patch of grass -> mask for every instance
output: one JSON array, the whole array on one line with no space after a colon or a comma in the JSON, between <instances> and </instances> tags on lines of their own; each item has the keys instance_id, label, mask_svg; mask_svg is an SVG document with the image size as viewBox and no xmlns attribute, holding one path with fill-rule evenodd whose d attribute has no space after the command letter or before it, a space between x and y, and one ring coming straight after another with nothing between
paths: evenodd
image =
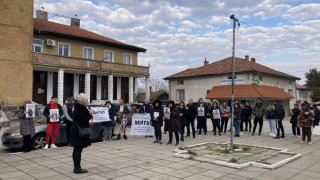
<instances>
[{"instance_id":1,"label":"patch of grass","mask_svg":"<svg viewBox=\"0 0 320 180\"><path fill-rule=\"evenodd\" d=\"M260 163L267 164L267 165L271 165L272 164L266 161L267 160L263 160L261 161L260 162Z\"/></svg>"},{"instance_id":2,"label":"patch of grass","mask_svg":"<svg viewBox=\"0 0 320 180\"><path fill-rule=\"evenodd\" d=\"M227 154L231 152L230 151L226 146L224 149L214 148L210 149L214 152L221 153L223 154Z\"/></svg>"},{"instance_id":3,"label":"patch of grass","mask_svg":"<svg viewBox=\"0 0 320 180\"><path fill-rule=\"evenodd\" d=\"M244 152L251 150L251 147L247 146L246 146L242 148Z\"/></svg>"},{"instance_id":4,"label":"patch of grass","mask_svg":"<svg viewBox=\"0 0 320 180\"><path fill-rule=\"evenodd\" d=\"M236 163L238 160L234 158L233 158L228 161L231 163Z\"/></svg>"},{"instance_id":5,"label":"patch of grass","mask_svg":"<svg viewBox=\"0 0 320 180\"><path fill-rule=\"evenodd\" d=\"M189 150L188 149L188 154L195 156L197 156L197 153L195 151Z\"/></svg>"},{"instance_id":6,"label":"patch of grass","mask_svg":"<svg viewBox=\"0 0 320 180\"><path fill-rule=\"evenodd\" d=\"M182 146L177 149L181 150L184 150L184 148Z\"/></svg>"},{"instance_id":7,"label":"patch of grass","mask_svg":"<svg viewBox=\"0 0 320 180\"><path fill-rule=\"evenodd\" d=\"M233 149L239 149L239 145L234 144L233 147Z\"/></svg>"},{"instance_id":8,"label":"patch of grass","mask_svg":"<svg viewBox=\"0 0 320 180\"><path fill-rule=\"evenodd\" d=\"M194 160L195 158L195 157L191 155L192 156L189 156L188 160Z\"/></svg>"}]
</instances>

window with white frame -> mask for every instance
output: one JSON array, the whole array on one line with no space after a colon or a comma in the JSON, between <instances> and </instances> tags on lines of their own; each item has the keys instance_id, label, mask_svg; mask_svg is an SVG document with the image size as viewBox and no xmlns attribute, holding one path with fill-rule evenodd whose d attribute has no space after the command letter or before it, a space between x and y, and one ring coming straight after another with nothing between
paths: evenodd
<instances>
[{"instance_id":1,"label":"window with white frame","mask_svg":"<svg viewBox=\"0 0 320 180\"><path fill-rule=\"evenodd\" d=\"M106 50L104 52L104 61L109 62L114 62L114 51Z\"/></svg>"},{"instance_id":2,"label":"window with white frame","mask_svg":"<svg viewBox=\"0 0 320 180\"><path fill-rule=\"evenodd\" d=\"M61 43L57 43L59 44L58 47L58 55L63 56L70 56L70 44Z\"/></svg>"},{"instance_id":3,"label":"window with white frame","mask_svg":"<svg viewBox=\"0 0 320 180\"><path fill-rule=\"evenodd\" d=\"M132 64L132 55L130 54L124 54L124 64Z\"/></svg>"},{"instance_id":4,"label":"window with white frame","mask_svg":"<svg viewBox=\"0 0 320 180\"><path fill-rule=\"evenodd\" d=\"M86 59L94 59L94 49L89 47L83 47L83 58Z\"/></svg>"},{"instance_id":5,"label":"window with white frame","mask_svg":"<svg viewBox=\"0 0 320 180\"><path fill-rule=\"evenodd\" d=\"M178 80L177 83L179 85L183 85L184 83L184 81L182 80Z\"/></svg>"},{"instance_id":6,"label":"window with white frame","mask_svg":"<svg viewBox=\"0 0 320 180\"><path fill-rule=\"evenodd\" d=\"M37 52L42 53L43 51L43 40L37 39L33 39L33 52Z\"/></svg>"},{"instance_id":7,"label":"window with white frame","mask_svg":"<svg viewBox=\"0 0 320 180\"><path fill-rule=\"evenodd\" d=\"M184 101L185 99L185 94L184 90L177 90L177 101Z\"/></svg>"}]
</instances>

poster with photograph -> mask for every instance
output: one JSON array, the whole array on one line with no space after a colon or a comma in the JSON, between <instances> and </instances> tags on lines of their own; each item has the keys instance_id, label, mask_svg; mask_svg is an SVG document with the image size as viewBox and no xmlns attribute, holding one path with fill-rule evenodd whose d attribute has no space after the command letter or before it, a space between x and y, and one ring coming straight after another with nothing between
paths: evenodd
<instances>
[{"instance_id":1,"label":"poster with photograph","mask_svg":"<svg viewBox=\"0 0 320 180\"><path fill-rule=\"evenodd\" d=\"M26 118L34 118L35 116L35 104L26 104L26 112L27 110Z\"/></svg>"},{"instance_id":2,"label":"poster with photograph","mask_svg":"<svg viewBox=\"0 0 320 180\"><path fill-rule=\"evenodd\" d=\"M105 107L91 107L91 109L93 112L93 122L101 122L112 121L112 119L110 119L109 114L109 112L107 108Z\"/></svg>"},{"instance_id":3,"label":"poster with photograph","mask_svg":"<svg viewBox=\"0 0 320 180\"><path fill-rule=\"evenodd\" d=\"M159 112L154 112L154 118L158 118L159 116Z\"/></svg>"},{"instance_id":4,"label":"poster with photograph","mask_svg":"<svg viewBox=\"0 0 320 180\"><path fill-rule=\"evenodd\" d=\"M213 110L213 119L220 119L220 111L218 109L214 109L216 110Z\"/></svg>"},{"instance_id":5,"label":"poster with photograph","mask_svg":"<svg viewBox=\"0 0 320 180\"><path fill-rule=\"evenodd\" d=\"M59 113L59 109L50 109L50 116L51 114L50 122L59 122L59 117L58 119Z\"/></svg>"},{"instance_id":6,"label":"poster with photograph","mask_svg":"<svg viewBox=\"0 0 320 180\"><path fill-rule=\"evenodd\" d=\"M170 119L170 107L164 107L164 115L166 119Z\"/></svg>"},{"instance_id":7,"label":"poster with photograph","mask_svg":"<svg viewBox=\"0 0 320 180\"><path fill-rule=\"evenodd\" d=\"M198 107L198 116L205 116L205 112L204 107Z\"/></svg>"}]
</instances>

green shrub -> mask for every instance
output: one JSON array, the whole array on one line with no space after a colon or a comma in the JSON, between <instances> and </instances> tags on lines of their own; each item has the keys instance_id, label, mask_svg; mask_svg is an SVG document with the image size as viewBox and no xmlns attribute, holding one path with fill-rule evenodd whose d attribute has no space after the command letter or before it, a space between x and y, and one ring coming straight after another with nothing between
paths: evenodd
<instances>
[{"instance_id":1,"label":"green shrub","mask_svg":"<svg viewBox=\"0 0 320 180\"><path fill-rule=\"evenodd\" d=\"M228 161L231 163L236 163L238 160L234 158L233 158Z\"/></svg>"},{"instance_id":2,"label":"green shrub","mask_svg":"<svg viewBox=\"0 0 320 180\"><path fill-rule=\"evenodd\" d=\"M247 151L251 150L251 147L247 146L246 146L242 148L244 150L242 151Z\"/></svg>"},{"instance_id":3,"label":"green shrub","mask_svg":"<svg viewBox=\"0 0 320 180\"><path fill-rule=\"evenodd\" d=\"M233 149L239 149L239 146L236 144L234 144L233 147Z\"/></svg>"},{"instance_id":4,"label":"green shrub","mask_svg":"<svg viewBox=\"0 0 320 180\"><path fill-rule=\"evenodd\" d=\"M197 156L197 153L195 151L189 150L188 149L188 154L195 156Z\"/></svg>"},{"instance_id":5,"label":"green shrub","mask_svg":"<svg viewBox=\"0 0 320 180\"><path fill-rule=\"evenodd\" d=\"M192 156L189 156L188 160L194 160L195 159L194 156L190 155Z\"/></svg>"},{"instance_id":6,"label":"green shrub","mask_svg":"<svg viewBox=\"0 0 320 180\"><path fill-rule=\"evenodd\" d=\"M216 148L210 149L214 152L220 153L227 154L231 151L226 147L223 149Z\"/></svg>"}]
</instances>

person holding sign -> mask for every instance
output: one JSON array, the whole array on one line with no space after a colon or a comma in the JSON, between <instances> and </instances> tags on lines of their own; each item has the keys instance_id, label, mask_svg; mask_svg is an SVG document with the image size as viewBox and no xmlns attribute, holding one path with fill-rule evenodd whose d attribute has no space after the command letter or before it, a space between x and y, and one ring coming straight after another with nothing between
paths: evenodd
<instances>
[{"instance_id":1,"label":"person holding sign","mask_svg":"<svg viewBox=\"0 0 320 180\"><path fill-rule=\"evenodd\" d=\"M212 107L210 109L211 120L213 125L213 129L214 135L217 135L216 130L218 129L219 136L221 136L221 130L220 126L221 112L219 106L219 101L215 100L213 100L212 103Z\"/></svg>"},{"instance_id":2,"label":"person holding sign","mask_svg":"<svg viewBox=\"0 0 320 180\"><path fill-rule=\"evenodd\" d=\"M197 126L199 130L198 134L201 134L203 128L204 134L205 135L207 135L207 120L206 115L208 111L208 106L203 102L203 98L200 98L198 101L197 109L198 111L198 116L197 118L198 122Z\"/></svg>"},{"instance_id":3,"label":"person holding sign","mask_svg":"<svg viewBox=\"0 0 320 180\"><path fill-rule=\"evenodd\" d=\"M227 131L228 119L229 121L230 108L225 101L221 107L220 106L221 118L221 123L220 128L222 133L223 130L224 134L228 134Z\"/></svg>"},{"instance_id":4,"label":"person holding sign","mask_svg":"<svg viewBox=\"0 0 320 180\"><path fill-rule=\"evenodd\" d=\"M73 121L73 113L74 105L74 101L73 97L68 97L67 100L68 101L63 107L63 113L66 119L65 124L66 122L66 133L67 141L67 145L70 146L70 137L71 129Z\"/></svg>"},{"instance_id":5,"label":"person holding sign","mask_svg":"<svg viewBox=\"0 0 320 180\"><path fill-rule=\"evenodd\" d=\"M176 142L175 146L178 146L179 144L179 133L181 130L181 124L179 115L179 111L175 104L176 103L172 100L170 100L167 106L168 107L170 108L169 117L167 115L166 117L168 120L168 125L169 139L169 143L168 141L167 145L172 144L173 134L173 133L175 134Z\"/></svg>"},{"instance_id":6,"label":"person holding sign","mask_svg":"<svg viewBox=\"0 0 320 180\"><path fill-rule=\"evenodd\" d=\"M49 144L51 135L52 132L51 144L50 148L56 148L58 147L54 144L56 139L56 138L59 128L59 120L60 118L63 114L62 108L60 104L58 104L58 100L57 96L52 96L52 98L50 102L45 107L43 114L47 119L47 123L46 140L46 144L44 148L45 150L49 148Z\"/></svg>"},{"instance_id":7,"label":"person holding sign","mask_svg":"<svg viewBox=\"0 0 320 180\"><path fill-rule=\"evenodd\" d=\"M194 99L190 98L187 105L186 106L187 112L186 116L187 122L187 133L186 137L190 137L190 125L192 129L193 138L195 138L195 126L194 124L195 118L197 114L197 110L195 105L193 105L193 100Z\"/></svg>"},{"instance_id":8,"label":"person holding sign","mask_svg":"<svg viewBox=\"0 0 320 180\"><path fill-rule=\"evenodd\" d=\"M35 133L35 127L34 120L35 108L27 108L35 105L30 102L31 101L27 101L25 106L20 107L19 110L19 119L21 120L20 123L20 133L23 137L23 152L30 152L31 148L31 138ZM31 109L31 112L27 110L27 109Z\"/></svg>"},{"instance_id":9,"label":"person holding sign","mask_svg":"<svg viewBox=\"0 0 320 180\"><path fill-rule=\"evenodd\" d=\"M162 104L160 100L155 100L153 103L153 107L150 114L151 118L151 122L153 127L154 127L156 139L153 143L157 143L162 144L162 140L161 142L162 136L161 128L163 125L163 120L164 112L163 114Z\"/></svg>"},{"instance_id":10,"label":"person holding sign","mask_svg":"<svg viewBox=\"0 0 320 180\"><path fill-rule=\"evenodd\" d=\"M103 135L104 139L103 142L108 142L106 141L111 142L112 140L112 127L113 129L112 121L115 117L115 112L112 106L111 107L111 103L108 99L106 102L106 108L107 108L109 113L108 114L109 116L108 121L102 122L102 124L101 124L103 128Z\"/></svg>"},{"instance_id":11,"label":"person holding sign","mask_svg":"<svg viewBox=\"0 0 320 180\"><path fill-rule=\"evenodd\" d=\"M180 141L182 141L183 143L184 139L184 130L187 123L186 116L187 112L184 101L180 101L179 106L178 108L180 113L179 114L181 125L181 133L180 131L181 136Z\"/></svg>"}]
</instances>

